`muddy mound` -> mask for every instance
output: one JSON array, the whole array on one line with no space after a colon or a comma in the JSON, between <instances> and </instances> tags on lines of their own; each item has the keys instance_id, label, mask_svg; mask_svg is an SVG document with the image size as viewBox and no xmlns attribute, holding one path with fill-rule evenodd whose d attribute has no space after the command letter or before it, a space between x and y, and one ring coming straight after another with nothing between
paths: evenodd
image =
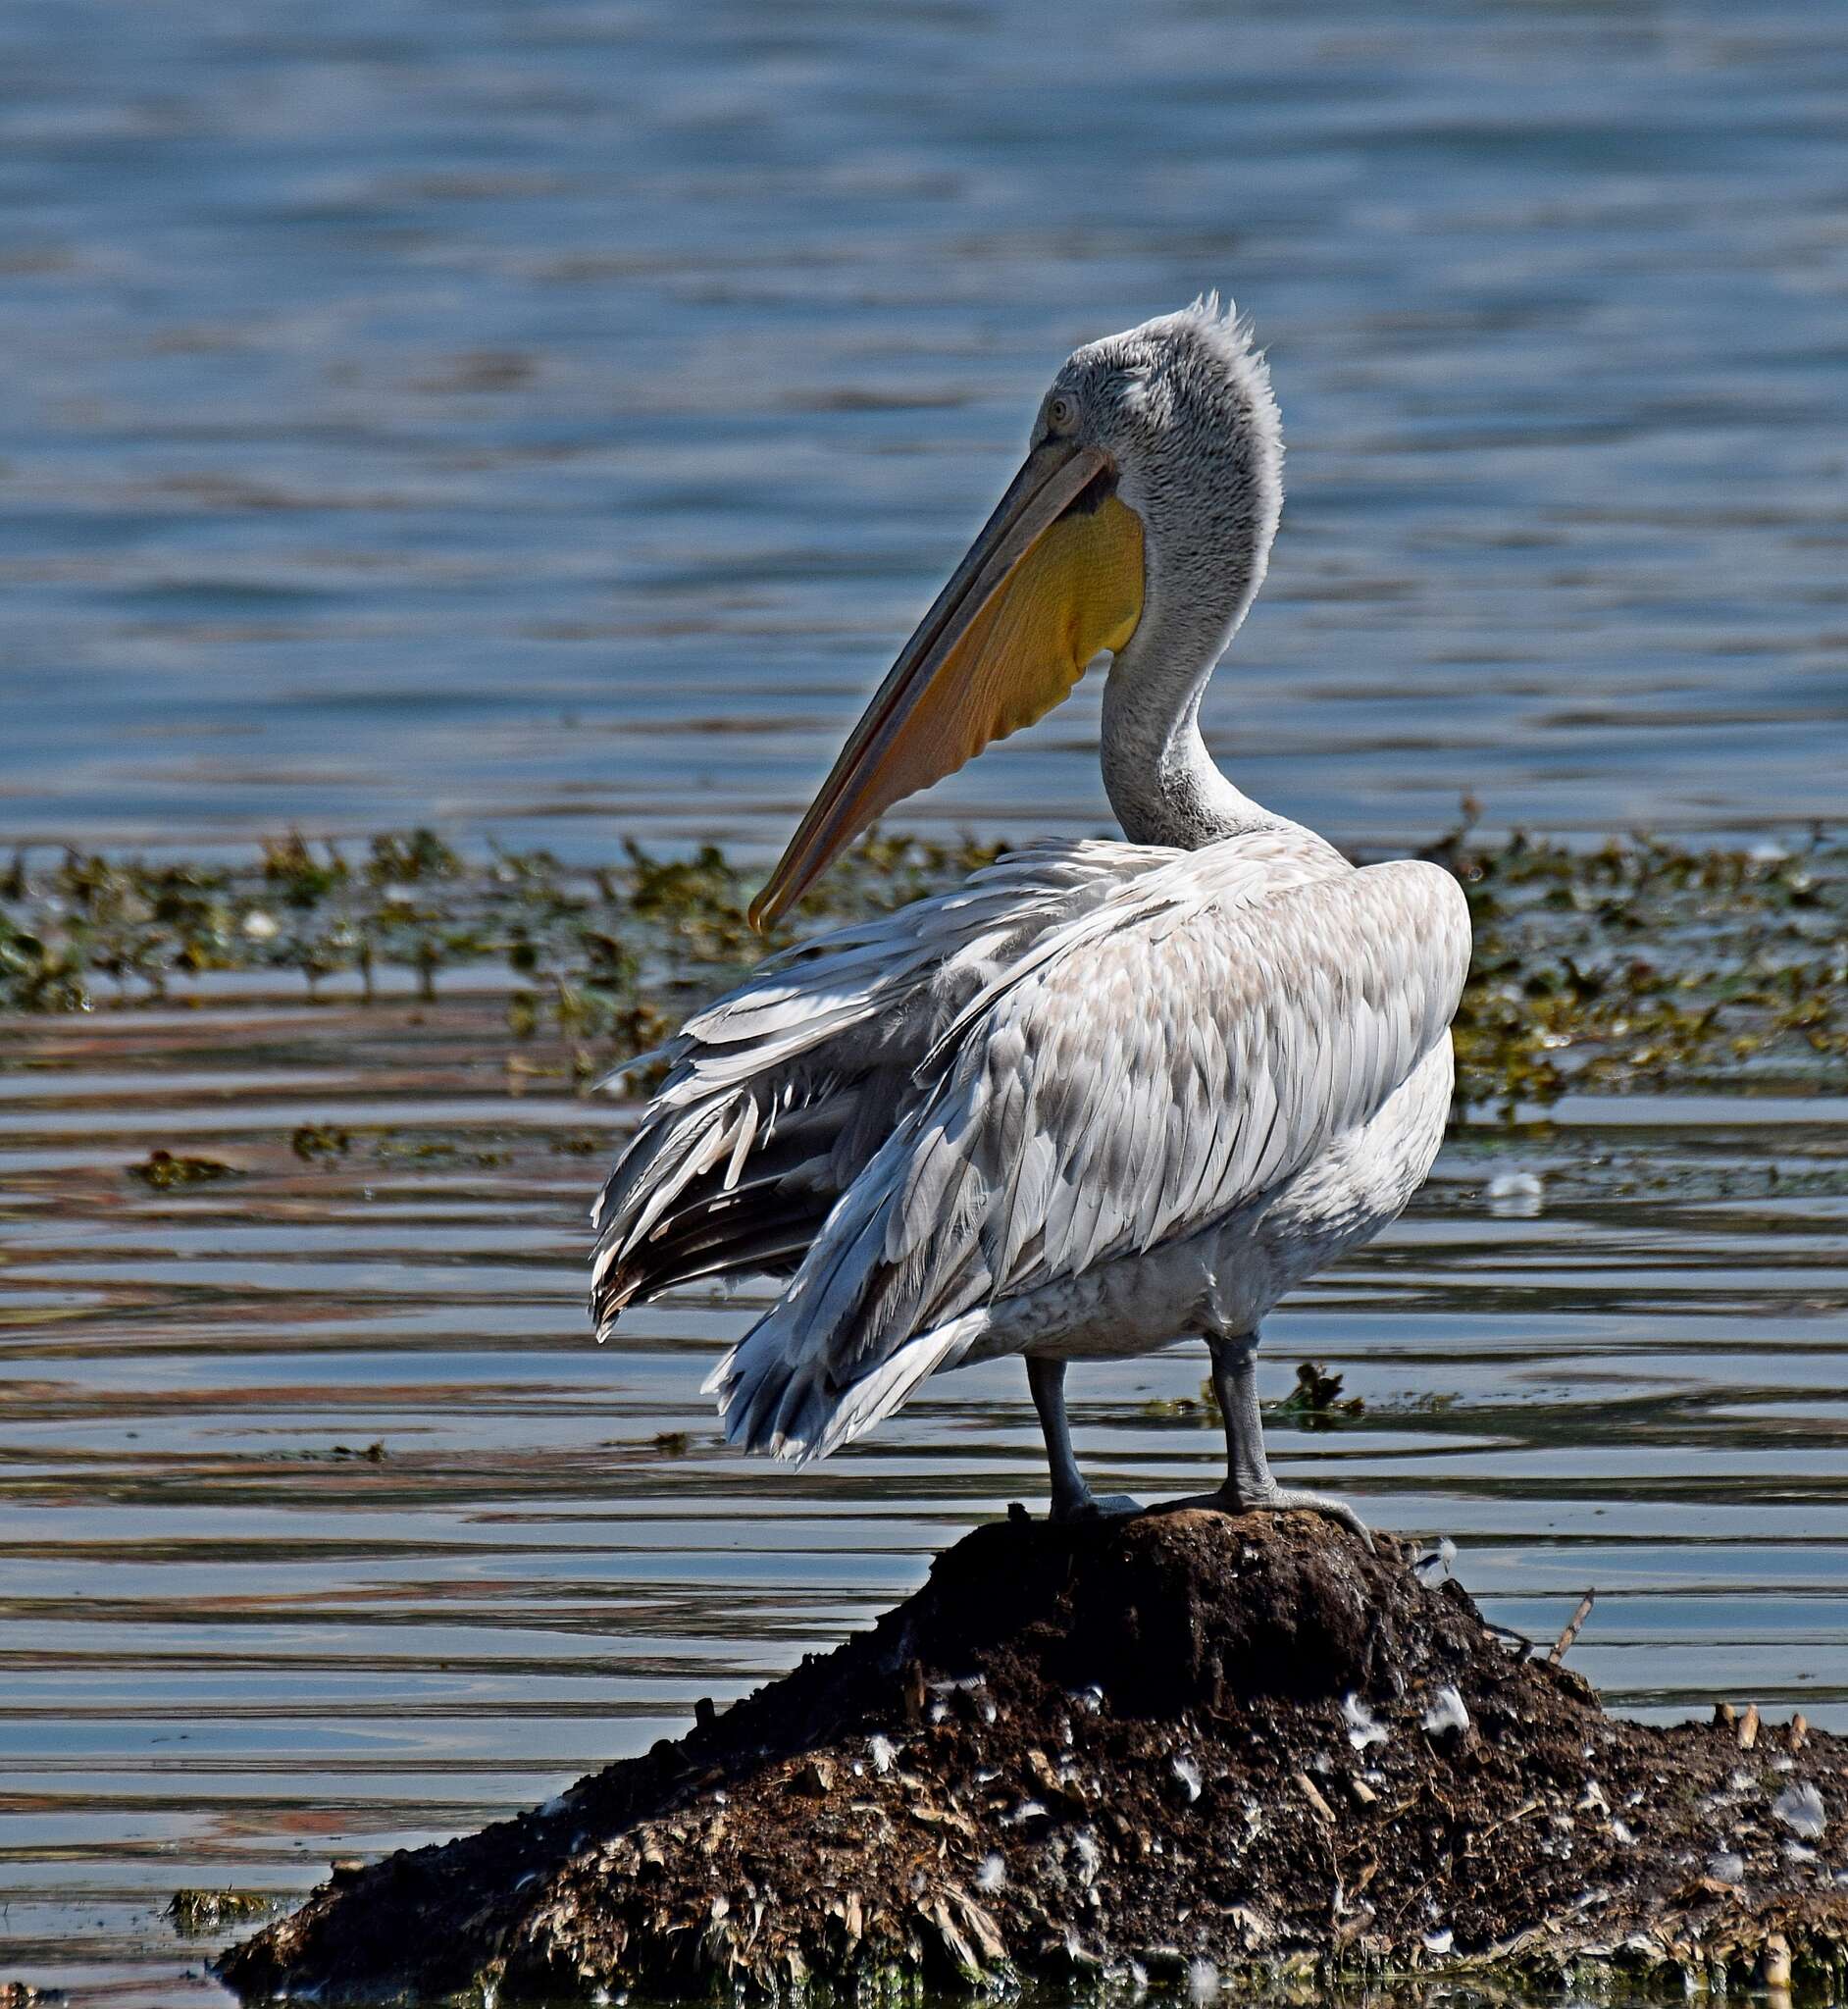
<instances>
[{"instance_id":1,"label":"muddy mound","mask_svg":"<svg viewBox=\"0 0 1848 2009\"><path fill-rule=\"evenodd\" d=\"M1423 1584L1389 1538L1376 1551L1313 1516L1237 1517L1188 1508L1072 1529L1016 1520L980 1528L939 1559L925 1587L874 1627L642 1757L615 1765L521 1819L339 1879L220 1963L222 1977L248 1998L312 1992L330 2002L444 1994L487 1980L506 1998L790 1992L820 1982L849 1988L901 1974L955 1987L1014 1980L1204 1976L1494 1967L1557 1975L1590 1959L1685 1979L1838 1977L1848 1952L1848 1888L1837 1887L1848 1801L1842 1740L1742 1721L1661 1729L1607 1719L1586 1683L1487 1625L1457 1583Z\"/></svg>"}]
</instances>

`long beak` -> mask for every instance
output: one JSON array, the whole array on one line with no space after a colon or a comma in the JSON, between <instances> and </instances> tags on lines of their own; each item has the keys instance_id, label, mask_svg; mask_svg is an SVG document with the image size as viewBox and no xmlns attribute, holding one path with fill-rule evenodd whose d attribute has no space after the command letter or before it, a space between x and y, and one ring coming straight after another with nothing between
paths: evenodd
<instances>
[{"instance_id":1,"label":"long beak","mask_svg":"<svg viewBox=\"0 0 1848 2009\"><path fill-rule=\"evenodd\" d=\"M858 723L748 915L753 927L766 930L801 897L843 849L892 803L961 766L991 741L1038 717L1064 696L1098 647L1119 647L1140 617L1142 585L1141 523L1102 486L1110 462L1095 447L1049 440L1033 450L971 547L899 655ZM1080 525L1075 535L1048 540L1061 520ZM1106 533L1100 541L1096 521L1108 509Z\"/></svg>"}]
</instances>

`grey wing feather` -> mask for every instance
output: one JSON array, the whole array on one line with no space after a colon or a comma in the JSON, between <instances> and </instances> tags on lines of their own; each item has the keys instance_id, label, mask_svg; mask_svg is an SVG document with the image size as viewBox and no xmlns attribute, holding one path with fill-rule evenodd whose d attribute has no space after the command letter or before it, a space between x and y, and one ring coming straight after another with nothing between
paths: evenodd
<instances>
[{"instance_id":1,"label":"grey wing feather","mask_svg":"<svg viewBox=\"0 0 1848 2009\"><path fill-rule=\"evenodd\" d=\"M692 1018L668 1045L618 1072L664 1060L669 1071L596 1203L592 1314L601 1334L626 1307L687 1281L763 1270L786 1273L799 1262L831 1209L923 1094L913 1077L926 1051L955 1013L1041 936L1058 928L1173 852L1114 843L1051 843L1029 847L977 873L952 892L831 933L765 961L744 985Z\"/></svg>"},{"instance_id":2,"label":"grey wing feather","mask_svg":"<svg viewBox=\"0 0 1848 2009\"><path fill-rule=\"evenodd\" d=\"M900 1402L921 1377L959 1354L982 1308L1209 1225L1289 1177L1380 1108L1446 1034L1468 968L1468 920L1460 889L1439 867L1403 863L1353 871L1323 846L1280 861L1228 843L1147 871L1052 931L948 1018L924 1063L930 1086L834 1208L786 1294L713 1375L735 1438L790 1456L823 1455Z\"/></svg>"}]
</instances>

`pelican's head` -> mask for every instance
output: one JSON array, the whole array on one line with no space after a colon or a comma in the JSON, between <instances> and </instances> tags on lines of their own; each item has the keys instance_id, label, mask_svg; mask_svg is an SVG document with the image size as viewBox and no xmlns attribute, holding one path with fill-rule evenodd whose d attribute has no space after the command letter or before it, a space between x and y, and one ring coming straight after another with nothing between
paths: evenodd
<instances>
[{"instance_id":1,"label":"pelican's head","mask_svg":"<svg viewBox=\"0 0 1848 2009\"><path fill-rule=\"evenodd\" d=\"M1057 372L1038 410L1026 462L882 684L751 910L753 925L770 926L887 807L961 767L987 745L1040 718L1065 697L1101 650L1120 656L1158 606L1167 638L1177 615L1191 630L1181 644L1214 660L1258 586L1281 500L1281 431L1265 369L1245 329L1212 298L1078 349Z\"/></svg>"}]
</instances>

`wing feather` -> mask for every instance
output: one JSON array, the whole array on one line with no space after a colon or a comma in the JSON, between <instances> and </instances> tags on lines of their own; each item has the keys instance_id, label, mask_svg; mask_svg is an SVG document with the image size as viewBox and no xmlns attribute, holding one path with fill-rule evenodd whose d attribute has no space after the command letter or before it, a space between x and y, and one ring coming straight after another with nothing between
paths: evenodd
<instances>
[{"instance_id":1,"label":"wing feather","mask_svg":"<svg viewBox=\"0 0 1848 2009\"><path fill-rule=\"evenodd\" d=\"M1439 867L1406 863L1353 870L1322 846L1283 860L1231 842L1155 866L1051 930L1008 971L990 977L934 1037L921 1070L930 1086L836 1205L785 1299L743 1341L717 1377L734 1436L806 1456L878 1418L916 1379L886 1367L938 1332L967 1331L969 1314L1208 1226L1289 1178L1381 1108L1446 1034L1467 970L1469 924L1460 889ZM737 1408L737 1390L780 1382L784 1392L769 1407Z\"/></svg>"},{"instance_id":2,"label":"wing feather","mask_svg":"<svg viewBox=\"0 0 1848 2009\"><path fill-rule=\"evenodd\" d=\"M686 1280L679 1230L684 1223L701 1223L701 1275L739 1274L760 1263L767 1243L782 1262L797 1219L819 1222L925 1093L914 1078L922 1056L968 1001L1034 945L1175 852L1124 844L1049 842L1004 857L950 893L840 930L766 960L742 987L695 1015L657 1053L620 1068L611 1083L645 1062L666 1063L668 1073L596 1203L592 1309L599 1332L607 1331L625 1307ZM737 1231L731 1262L709 1207L714 1197L734 1190L754 1195L753 1203L724 1216ZM773 1230L755 1219L760 1205Z\"/></svg>"}]
</instances>

